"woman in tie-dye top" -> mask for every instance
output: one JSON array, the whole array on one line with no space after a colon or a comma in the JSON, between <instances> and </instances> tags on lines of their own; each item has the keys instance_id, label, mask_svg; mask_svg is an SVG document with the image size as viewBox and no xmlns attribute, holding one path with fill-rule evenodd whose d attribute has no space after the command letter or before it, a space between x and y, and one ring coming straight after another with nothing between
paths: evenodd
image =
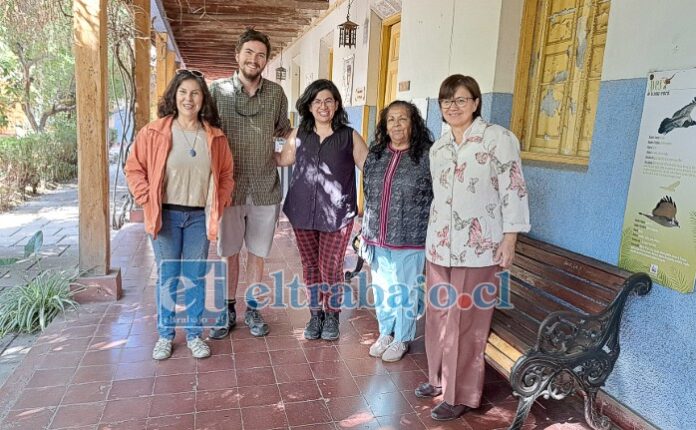
<instances>
[{"instance_id":1,"label":"woman in tie-dye top","mask_svg":"<svg viewBox=\"0 0 696 430\"><path fill-rule=\"evenodd\" d=\"M426 281L430 293L434 293L438 285L451 285L450 294L456 291L458 296L474 297L477 285L486 284L498 285L497 273L509 267L514 257L517 232L529 232L530 226L526 184L522 174L518 140L508 129L485 122L481 117L481 94L477 82L469 76L453 75L444 80L440 88L439 101L443 119L451 128L430 149L430 167L433 183L434 198L431 207L426 243ZM484 375L484 352L494 308L476 303L466 306L468 300L457 300L453 306L439 306L447 300L432 300L434 296L430 294L426 314L426 349L429 367L429 381L415 389L418 397L433 397L443 393L443 401L430 412L434 420L456 419L468 410L479 407ZM488 303L496 297L488 295Z\"/></svg>"}]
</instances>

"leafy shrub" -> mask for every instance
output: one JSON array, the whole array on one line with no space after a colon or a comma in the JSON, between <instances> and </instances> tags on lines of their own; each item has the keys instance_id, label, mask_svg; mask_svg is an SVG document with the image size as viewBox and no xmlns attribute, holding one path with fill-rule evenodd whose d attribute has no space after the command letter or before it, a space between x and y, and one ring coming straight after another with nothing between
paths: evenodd
<instances>
[{"instance_id":1,"label":"leafy shrub","mask_svg":"<svg viewBox=\"0 0 696 430\"><path fill-rule=\"evenodd\" d=\"M39 330L44 330L53 319L68 308L77 308L78 304L72 297L77 291L71 291L70 284L77 278L76 274L63 271L45 271L26 284L11 288L0 297L0 337L10 333L33 333Z\"/></svg>"},{"instance_id":2,"label":"leafy shrub","mask_svg":"<svg viewBox=\"0 0 696 430\"><path fill-rule=\"evenodd\" d=\"M77 152L76 131L74 125L59 124L50 132L29 135L25 137L12 137L0 138L0 194L0 210L7 209L19 200L24 200L28 189L35 194L40 184L69 181L77 177Z\"/></svg>"}]
</instances>

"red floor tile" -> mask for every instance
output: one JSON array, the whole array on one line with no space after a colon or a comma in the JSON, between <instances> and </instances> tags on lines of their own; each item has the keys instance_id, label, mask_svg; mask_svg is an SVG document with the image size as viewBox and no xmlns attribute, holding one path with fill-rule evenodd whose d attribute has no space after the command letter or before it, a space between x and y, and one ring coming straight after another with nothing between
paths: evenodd
<instances>
[{"instance_id":1,"label":"red floor tile","mask_svg":"<svg viewBox=\"0 0 696 430\"><path fill-rule=\"evenodd\" d=\"M381 429L386 430L425 430L426 428L415 413L410 413L412 414L397 415L377 417Z\"/></svg>"},{"instance_id":2,"label":"red floor tile","mask_svg":"<svg viewBox=\"0 0 696 430\"><path fill-rule=\"evenodd\" d=\"M351 397L358 396L362 393L356 384L353 378L347 377L349 378L341 378L317 380L317 383L324 398L329 399L340 397Z\"/></svg>"},{"instance_id":3,"label":"red floor tile","mask_svg":"<svg viewBox=\"0 0 696 430\"><path fill-rule=\"evenodd\" d=\"M203 412L198 412L196 415L195 430L242 430L241 411L240 409L228 409L226 410L219 410Z\"/></svg>"},{"instance_id":4,"label":"red floor tile","mask_svg":"<svg viewBox=\"0 0 696 430\"><path fill-rule=\"evenodd\" d=\"M262 367L267 367L271 365L269 352L265 351L263 352L255 352L235 353L234 358L236 369L248 369Z\"/></svg>"},{"instance_id":5,"label":"red floor tile","mask_svg":"<svg viewBox=\"0 0 696 430\"><path fill-rule=\"evenodd\" d=\"M372 412L377 417L392 415L401 415L415 412L406 399L402 396L400 392L392 392L388 393L382 393L371 396L365 396Z\"/></svg>"},{"instance_id":6,"label":"red floor tile","mask_svg":"<svg viewBox=\"0 0 696 430\"><path fill-rule=\"evenodd\" d=\"M98 424L105 408L105 403L91 403L87 404L73 405L59 406L49 428L54 429L60 429L68 427L73 427L93 425Z\"/></svg>"},{"instance_id":7,"label":"red floor tile","mask_svg":"<svg viewBox=\"0 0 696 430\"><path fill-rule=\"evenodd\" d=\"M312 369L309 364L291 364L289 365L280 365L274 367L277 383L283 383L305 381L316 379L314 375L313 377Z\"/></svg>"},{"instance_id":8,"label":"red floor tile","mask_svg":"<svg viewBox=\"0 0 696 430\"><path fill-rule=\"evenodd\" d=\"M239 408L239 401L240 397L237 388L229 388L229 389L202 391L196 391L195 406L196 411L214 411L224 409L234 409Z\"/></svg>"},{"instance_id":9,"label":"red floor tile","mask_svg":"<svg viewBox=\"0 0 696 430\"><path fill-rule=\"evenodd\" d=\"M269 406L265 406L244 408L241 409L243 428L246 430L267 430L279 428L286 428L288 425L284 407L281 405L273 405Z\"/></svg>"},{"instance_id":10,"label":"red floor tile","mask_svg":"<svg viewBox=\"0 0 696 430\"><path fill-rule=\"evenodd\" d=\"M290 350L278 350L270 351L271 363L274 366L289 364L303 364L308 362L302 349L292 349Z\"/></svg>"},{"instance_id":11,"label":"red floor tile","mask_svg":"<svg viewBox=\"0 0 696 430\"><path fill-rule=\"evenodd\" d=\"M322 395L317 384L317 382L312 380L313 381L305 381L279 384L278 387L279 388L282 400L286 403L291 402L296 402L322 399Z\"/></svg>"},{"instance_id":12,"label":"red floor tile","mask_svg":"<svg viewBox=\"0 0 696 430\"><path fill-rule=\"evenodd\" d=\"M197 378L197 390L210 390L232 388L237 386L236 372L227 370L229 371L222 371L198 373Z\"/></svg>"},{"instance_id":13,"label":"red floor tile","mask_svg":"<svg viewBox=\"0 0 696 430\"><path fill-rule=\"evenodd\" d=\"M18 429L25 430L33 430L47 428L55 412L55 408L35 408L23 410L10 411L3 424L14 430Z\"/></svg>"},{"instance_id":14,"label":"red floor tile","mask_svg":"<svg viewBox=\"0 0 696 430\"><path fill-rule=\"evenodd\" d=\"M245 407L271 405L279 403L281 400L280 392L276 383L271 385L259 385L255 386L239 387L238 390L239 406L243 408Z\"/></svg>"},{"instance_id":15,"label":"red floor tile","mask_svg":"<svg viewBox=\"0 0 696 430\"><path fill-rule=\"evenodd\" d=\"M263 385L267 385L276 383L276 379L273 367L266 367L262 368L258 368L238 370L236 372L237 385L240 387L244 386Z\"/></svg>"},{"instance_id":16,"label":"red floor tile","mask_svg":"<svg viewBox=\"0 0 696 430\"><path fill-rule=\"evenodd\" d=\"M152 397L148 396L149 397L142 397L111 400L107 402L101 421L105 423L111 423L124 421L137 420L147 418L151 404Z\"/></svg>"},{"instance_id":17,"label":"red floor tile","mask_svg":"<svg viewBox=\"0 0 696 430\"><path fill-rule=\"evenodd\" d=\"M111 382L93 382L95 383L73 384L68 386L62 401L62 405L87 403L106 400L111 387Z\"/></svg>"},{"instance_id":18,"label":"red floor tile","mask_svg":"<svg viewBox=\"0 0 696 430\"><path fill-rule=\"evenodd\" d=\"M55 386L24 390L19 398L14 404L13 409L29 409L46 407L57 406L61 403L61 400L66 390L66 386Z\"/></svg>"},{"instance_id":19,"label":"red floor tile","mask_svg":"<svg viewBox=\"0 0 696 430\"><path fill-rule=\"evenodd\" d=\"M197 367L197 372L203 372L222 371L222 370L229 371L234 370L235 366L235 360L232 355L213 355L207 358L198 360L187 358L190 360L195 360Z\"/></svg>"},{"instance_id":20,"label":"red floor tile","mask_svg":"<svg viewBox=\"0 0 696 430\"><path fill-rule=\"evenodd\" d=\"M288 422L291 426L298 426L331 422L332 418L323 400L312 400L314 401L309 401L294 403L285 403L285 411L287 416Z\"/></svg>"},{"instance_id":21,"label":"red floor tile","mask_svg":"<svg viewBox=\"0 0 696 430\"><path fill-rule=\"evenodd\" d=\"M113 381L108 397L109 400L145 396L149 396L153 394L153 390L155 378L151 376L150 378L134 379Z\"/></svg>"},{"instance_id":22,"label":"red floor tile","mask_svg":"<svg viewBox=\"0 0 696 430\"><path fill-rule=\"evenodd\" d=\"M71 368L51 369L39 370L35 371L32 377L27 384L25 388L36 388L54 386L64 386L68 384L75 372L75 367Z\"/></svg>"},{"instance_id":23,"label":"red floor tile","mask_svg":"<svg viewBox=\"0 0 696 430\"><path fill-rule=\"evenodd\" d=\"M196 374L175 374L177 375L159 376L155 378L154 389L154 394L165 394L189 392L194 390L196 386Z\"/></svg>"},{"instance_id":24,"label":"red floor tile","mask_svg":"<svg viewBox=\"0 0 696 430\"><path fill-rule=\"evenodd\" d=\"M193 391L188 393L166 394L153 396L149 414L150 417L154 417L181 414L193 413L195 409L195 394Z\"/></svg>"}]
</instances>

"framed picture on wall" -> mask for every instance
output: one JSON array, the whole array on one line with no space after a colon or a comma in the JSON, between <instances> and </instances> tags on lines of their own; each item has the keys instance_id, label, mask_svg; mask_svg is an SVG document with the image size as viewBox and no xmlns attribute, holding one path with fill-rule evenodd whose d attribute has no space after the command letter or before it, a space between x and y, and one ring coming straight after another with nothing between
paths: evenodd
<instances>
[{"instance_id":1,"label":"framed picture on wall","mask_svg":"<svg viewBox=\"0 0 696 430\"><path fill-rule=\"evenodd\" d=\"M343 81L342 86L343 94L342 94L344 105L348 106L352 106L352 99L354 67L354 54L351 55L343 59Z\"/></svg>"}]
</instances>

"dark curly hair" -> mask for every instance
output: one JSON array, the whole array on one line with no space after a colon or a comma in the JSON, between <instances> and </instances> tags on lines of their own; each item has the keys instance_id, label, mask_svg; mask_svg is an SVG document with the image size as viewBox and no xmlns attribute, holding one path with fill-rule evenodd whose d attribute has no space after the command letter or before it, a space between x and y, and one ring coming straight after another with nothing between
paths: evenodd
<instances>
[{"instance_id":1,"label":"dark curly hair","mask_svg":"<svg viewBox=\"0 0 696 430\"><path fill-rule=\"evenodd\" d=\"M307 86L307 87L296 103L296 108L301 118L299 129L307 133L311 133L315 125L315 120L310 110L311 105L318 93L324 90L330 91L336 103L336 110L332 120L332 129L335 131L344 126L348 126L348 117L343 105L339 90L331 80L323 79L318 79Z\"/></svg>"},{"instance_id":2,"label":"dark curly hair","mask_svg":"<svg viewBox=\"0 0 696 430\"><path fill-rule=\"evenodd\" d=\"M175 75L168 85L158 104L158 117L162 118L169 115L174 115L175 119L178 114L176 102L176 94L182 82L186 80L193 80L197 81L201 89L203 96L203 100L201 109L198 114L199 121L205 121L212 126L219 128L221 127L221 120L215 103L204 79L194 74L187 70L180 70Z\"/></svg>"},{"instance_id":3,"label":"dark curly hair","mask_svg":"<svg viewBox=\"0 0 696 430\"><path fill-rule=\"evenodd\" d=\"M375 131L375 138L370 148L377 158L381 157L391 140L387 132L387 118L389 111L392 107L399 106L405 107L409 114L411 122L409 155L414 162L419 162L421 155L431 147L434 141L431 131L427 127L425 121L420 114L418 108L412 103L406 101L396 100L391 103L380 112L380 116Z\"/></svg>"}]
</instances>

